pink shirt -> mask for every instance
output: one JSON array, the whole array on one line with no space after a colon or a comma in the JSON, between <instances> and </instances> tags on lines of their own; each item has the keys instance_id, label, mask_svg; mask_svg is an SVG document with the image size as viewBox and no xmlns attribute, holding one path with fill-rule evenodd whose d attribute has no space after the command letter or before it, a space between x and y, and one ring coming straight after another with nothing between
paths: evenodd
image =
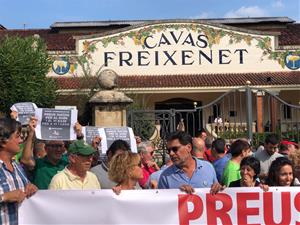
<instances>
[{"instance_id":1,"label":"pink shirt","mask_svg":"<svg viewBox=\"0 0 300 225\"><path fill-rule=\"evenodd\" d=\"M152 173L156 172L156 170L154 168L143 165L142 169L143 173L143 178L139 180L139 185L143 188L145 188L147 182L149 178Z\"/></svg>"}]
</instances>

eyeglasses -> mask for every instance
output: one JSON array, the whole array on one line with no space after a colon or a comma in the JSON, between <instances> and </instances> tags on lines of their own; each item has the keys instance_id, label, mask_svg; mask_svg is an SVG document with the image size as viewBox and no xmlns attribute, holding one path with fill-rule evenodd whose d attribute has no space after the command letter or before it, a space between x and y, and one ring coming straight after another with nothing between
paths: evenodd
<instances>
[{"instance_id":1,"label":"eyeglasses","mask_svg":"<svg viewBox=\"0 0 300 225\"><path fill-rule=\"evenodd\" d=\"M171 150L172 151L175 153L182 147L180 146L173 146L175 147L167 148L167 151L170 155Z\"/></svg>"}]
</instances>

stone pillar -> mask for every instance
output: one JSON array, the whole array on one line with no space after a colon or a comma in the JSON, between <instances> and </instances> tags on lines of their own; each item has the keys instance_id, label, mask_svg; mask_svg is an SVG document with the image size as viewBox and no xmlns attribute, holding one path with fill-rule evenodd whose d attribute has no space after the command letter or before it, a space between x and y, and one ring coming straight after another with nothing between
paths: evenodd
<instances>
[{"instance_id":1,"label":"stone pillar","mask_svg":"<svg viewBox=\"0 0 300 225\"><path fill-rule=\"evenodd\" d=\"M127 122L126 107L133 102L132 99L128 98L124 93L112 90L106 90L104 91L100 91L95 94L88 102L92 105L93 111L93 116L92 120L94 125L100 127L107 127L126 126Z\"/></svg>"},{"instance_id":2,"label":"stone pillar","mask_svg":"<svg viewBox=\"0 0 300 225\"><path fill-rule=\"evenodd\" d=\"M263 108L263 104L264 92L257 92L256 96L257 108L257 132L259 133L263 133L264 131L264 127L263 120L264 116L263 115L264 111Z\"/></svg>"}]
</instances>

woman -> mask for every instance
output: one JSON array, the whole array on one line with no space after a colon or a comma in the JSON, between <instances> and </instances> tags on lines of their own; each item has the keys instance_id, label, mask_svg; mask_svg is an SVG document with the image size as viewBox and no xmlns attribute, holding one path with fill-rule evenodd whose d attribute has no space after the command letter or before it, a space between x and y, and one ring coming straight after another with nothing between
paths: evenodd
<instances>
[{"instance_id":1,"label":"woman","mask_svg":"<svg viewBox=\"0 0 300 225\"><path fill-rule=\"evenodd\" d=\"M255 187L260 186L260 183L256 180L258 175L260 172L260 163L256 158L252 157L246 157L242 159L240 166L240 173L241 179L234 181L230 183L229 187Z\"/></svg>"},{"instance_id":2,"label":"woman","mask_svg":"<svg viewBox=\"0 0 300 225\"><path fill-rule=\"evenodd\" d=\"M299 179L300 181L300 150L298 149L295 151L291 154L290 154L288 158L289 158L294 166L295 172L295 180L297 179L298 182L297 186L298 185L300 184Z\"/></svg>"},{"instance_id":3,"label":"woman","mask_svg":"<svg viewBox=\"0 0 300 225\"><path fill-rule=\"evenodd\" d=\"M294 186L295 175L295 171L292 163L288 158L284 157L279 157L274 160L271 164L267 180L267 184L270 186Z\"/></svg>"},{"instance_id":4,"label":"woman","mask_svg":"<svg viewBox=\"0 0 300 225\"><path fill-rule=\"evenodd\" d=\"M131 190L136 189L137 185L139 179L143 178L143 173L141 167L141 162L140 155L136 153L128 152L124 152L122 153L114 156L111 161L108 173L109 178L113 181L117 183L117 185L112 189L118 194L119 194L121 190Z\"/></svg>"}]
</instances>

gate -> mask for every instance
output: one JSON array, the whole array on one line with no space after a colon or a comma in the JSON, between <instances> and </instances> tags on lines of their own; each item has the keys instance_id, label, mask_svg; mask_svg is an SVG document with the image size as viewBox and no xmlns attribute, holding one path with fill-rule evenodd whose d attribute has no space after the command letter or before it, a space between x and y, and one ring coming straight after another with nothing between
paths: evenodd
<instances>
[{"instance_id":1,"label":"gate","mask_svg":"<svg viewBox=\"0 0 300 225\"><path fill-rule=\"evenodd\" d=\"M233 89L221 95L213 101L208 104L192 109L146 110L132 110L128 112L128 126L133 128L135 135L139 136L144 140L151 140L160 149L164 150L166 145L165 140L168 134L179 129L183 129L193 136L201 129L205 129L209 135L215 138L219 137L223 138L229 143L233 140L239 138L246 138L252 142L255 146L264 141L265 135L271 132L275 132L282 138L292 140L296 142L300 141L300 106L292 105L281 99L273 93L265 89L253 88L249 86Z\"/></svg>"}]
</instances>

